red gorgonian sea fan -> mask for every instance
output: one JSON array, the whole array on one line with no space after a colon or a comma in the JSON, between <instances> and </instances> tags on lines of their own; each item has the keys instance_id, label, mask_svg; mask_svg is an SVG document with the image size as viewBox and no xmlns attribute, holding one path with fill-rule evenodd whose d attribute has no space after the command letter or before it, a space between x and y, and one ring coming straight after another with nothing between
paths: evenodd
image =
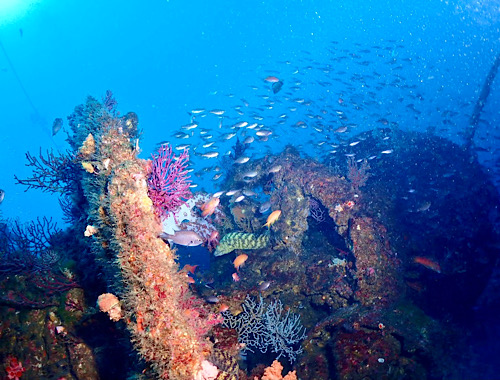
<instances>
[{"instance_id":1,"label":"red gorgonian sea fan","mask_svg":"<svg viewBox=\"0 0 500 380\"><path fill-rule=\"evenodd\" d=\"M178 157L172 152L172 148L170 144L163 144L159 149L157 154L153 155L153 159L150 172L148 178L148 194L159 216L166 217L169 212L175 210L189 199L192 195L189 187L190 183L187 169L189 158L188 149L184 150Z\"/></svg>"}]
</instances>

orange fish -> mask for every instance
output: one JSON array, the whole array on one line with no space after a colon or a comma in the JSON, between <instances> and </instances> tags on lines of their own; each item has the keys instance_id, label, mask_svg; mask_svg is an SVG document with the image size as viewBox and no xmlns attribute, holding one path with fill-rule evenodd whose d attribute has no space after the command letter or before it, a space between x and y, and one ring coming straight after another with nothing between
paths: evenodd
<instances>
[{"instance_id":1,"label":"orange fish","mask_svg":"<svg viewBox=\"0 0 500 380\"><path fill-rule=\"evenodd\" d=\"M267 226L269 229L271 225L275 223L280 216L281 214L281 210L275 210L269 215L266 222L262 227Z\"/></svg>"},{"instance_id":2,"label":"orange fish","mask_svg":"<svg viewBox=\"0 0 500 380\"><path fill-rule=\"evenodd\" d=\"M417 281L413 281L407 280L406 283L410 288L418 292L419 293L426 289L425 288L423 284L421 282Z\"/></svg>"},{"instance_id":3,"label":"orange fish","mask_svg":"<svg viewBox=\"0 0 500 380\"><path fill-rule=\"evenodd\" d=\"M239 276L236 272L232 274L233 281L236 282L240 281L240 277Z\"/></svg>"},{"instance_id":4,"label":"orange fish","mask_svg":"<svg viewBox=\"0 0 500 380\"><path fill-rule=\"evenodd\" d=\"M195 266L187 264L183 267L183 269L181 270L194 274L195 271L198 266L199 265L193 265Z\"/></svg>"},{"instance_id":5,"label":"orange fish","mask_svg":"<svg viewBox=\"0 0 500 380\"><path fill-rule=\"evenodd\" d=\"M229 306L223 303L219 305L219 312L223 312L229 310Z\"/></svg>"},{"instance_id":6,"label":"orange fish","mask_svg":"<svg viewBox=\"0 0 500 380\"><path fill-rule=\"evenodd\" d=\"M265 78L265 81L271 83L276 83L280 81L279 78L278 78L274 76L269 76Z\"/></svg>"},{"instance_id":7,"label":"orange fish","mask_svg":"<svg viewBox=\"0 0 500 380\"><path fill-rule=\"evenodd\" d=\"M220 199L216 197L213 197L201 207L202 213L202 217L205 217L213 214L220 202Z\"/></svg>"},{"instance_id":8,"label":"orange fish","mask_svg":"<svg viewBox=\"0 0 500 380\"><path fill-rule=\"evenodd\" d=\"M233 262L234 266L235 267L237 271L239 271L239 267L241 267L245 262L248 258L248 255L244 254L239 254L241 255L237 256Z\"/></svg>"},{"instance_id":9,"label":"orange fish","mask_svg":"<svg viewBox=\"0 0 500 380\"><path fill-rule=\"evenodd\" d=\"M427 268L432 270L438 273L441 273L441 269L439 263L431 259L424 257L423 257L418 256L413 258L414 263L420 264Z\"/></svg>"}]
</instances>

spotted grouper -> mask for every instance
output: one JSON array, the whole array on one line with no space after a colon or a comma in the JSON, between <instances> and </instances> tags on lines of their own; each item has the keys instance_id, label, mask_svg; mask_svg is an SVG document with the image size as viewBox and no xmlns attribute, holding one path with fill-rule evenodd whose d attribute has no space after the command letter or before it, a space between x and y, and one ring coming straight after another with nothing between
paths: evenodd
<instances>
[{"instance_id":1,"label":"spotted grouper","mask_svg":"<svg viewBox=\"0 0 500 380\"><path fill-rule=\"evenodd\" d=\"M219 256L227 254L231 252L236 249L245 250L256 249L260 249L265 247L269 244L270 240L270 233L259 234L240 232L232 232L225 235L221 240L214 253L215 256Z\"/></svg>"}]
</instances>

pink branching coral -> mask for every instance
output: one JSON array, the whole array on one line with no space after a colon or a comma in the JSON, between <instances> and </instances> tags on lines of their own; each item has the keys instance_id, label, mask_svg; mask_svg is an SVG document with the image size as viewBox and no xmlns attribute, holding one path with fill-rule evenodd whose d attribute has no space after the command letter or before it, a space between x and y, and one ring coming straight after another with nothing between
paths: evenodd
<instances>
[{"instance_id":1,"label":"pink branching coral","mask_svg":"<svg viewBox=\"0 0 500 380\"><path fill-rule=\"evenodd\" d=\"M148 193L159 216L165 217L169 211L173 211L183 204L191 197L189 176L187 174L187 167L189 159L188 151L184 150L178 157L173 153L170 144L164 144L159 149L157 155L153 155L153 159L150 172L148 178Z\"/></svg>"}]
</instances>

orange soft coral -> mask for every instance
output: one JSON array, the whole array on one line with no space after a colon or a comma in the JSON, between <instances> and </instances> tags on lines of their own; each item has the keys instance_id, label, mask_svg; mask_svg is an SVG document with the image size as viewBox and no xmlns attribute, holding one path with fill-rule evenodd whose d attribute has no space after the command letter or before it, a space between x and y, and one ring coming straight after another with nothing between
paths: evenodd
<instances>
[{"instance_id":1,"label":"orange soft coral","mask_svg":"<svg viewBox=\"0 0 500 380\"><path fill-rule=\"evenodd\" d=\"M296 372L294 371L289 372L286 376L283 377L282 374L283 367L279 361L275 360L274 361L271 366L266 368L262 377L261 380L297 380ZM258 377L254 377L254 380L258 380Z\"/></svg>"}]
</instances>

